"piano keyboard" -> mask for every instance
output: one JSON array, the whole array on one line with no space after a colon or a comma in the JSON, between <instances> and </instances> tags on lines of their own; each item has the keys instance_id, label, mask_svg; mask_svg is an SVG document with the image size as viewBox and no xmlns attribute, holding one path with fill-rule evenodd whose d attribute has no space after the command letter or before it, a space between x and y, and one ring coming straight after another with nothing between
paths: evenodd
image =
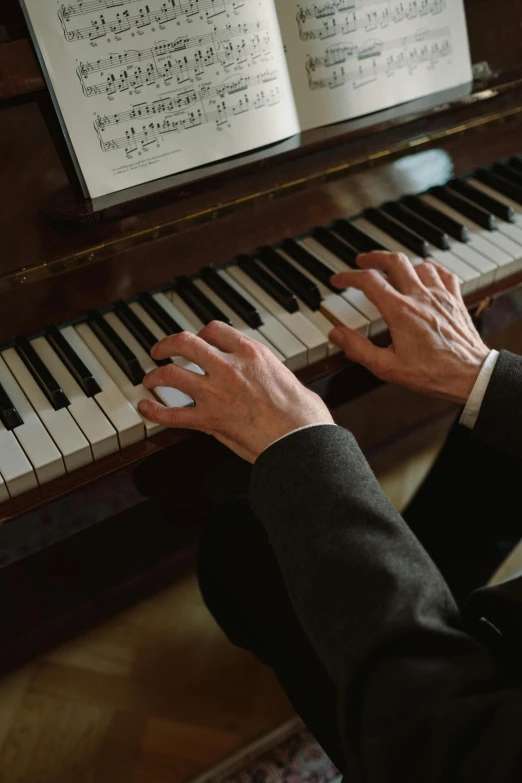
<instances>
[{"instance_id":1,"label":"piano keyboard","mask_svg":"<svg viewBox=\"0 0 522 783\"><path fill-rule=\"evenodd\" d=\"M269 347L291 370L297 371L338 351L327 339L334 320L373 338L386 328L377 308L359 290L336 290L329 281L332 274L355 268L357 254L376 249L405 253L414 265L429 257L459 276L464 295L522 270L522 159L514 158L425 193L369 210L360 216L315 229L306 237L284 240L277 246L263 248L220 269L208 268L192 279L179 278L159 292L144 292L130 302L118 302L106 311L91 311L78 323L51 327L30 339L20 338L0 352L0 503L156 434L161 429L138 414L138 401L154 397L141 383L145 374L157 365L150 357L150 347L164 336L184 330L197 333L212 320L222 320ZM192 405L190 398L175 389L157 388L154 395L169 407ZM171 360L197 372L202 370L179 358Z\"/></svg>"}]
</instances>

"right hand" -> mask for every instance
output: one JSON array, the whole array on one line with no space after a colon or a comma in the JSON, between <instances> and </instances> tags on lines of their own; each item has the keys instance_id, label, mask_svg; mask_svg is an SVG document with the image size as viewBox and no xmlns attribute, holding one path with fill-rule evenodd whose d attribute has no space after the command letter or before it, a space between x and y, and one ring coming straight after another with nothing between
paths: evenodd
<instances>
[{"instance_id":1,"label":"right hand","mask_svg":"<svg viewBox=\"0 0 522 783\"><path fill-rule=\"evenodd\" d=\"M392 344L386 348L379 348L365 337L345 327L336 327L330 335L331 341L343 350L347 358L363 365L382 380L407 387L417 392L466 405L489 351L474 326L463 300L458 277L430 260L414 267L404 254L376 251L358 257L357 261L362 271L351 271L332 276L332 282L340 288L354 287L362 291L379 310L390 330Z\"/></svg>"}]
</instances>

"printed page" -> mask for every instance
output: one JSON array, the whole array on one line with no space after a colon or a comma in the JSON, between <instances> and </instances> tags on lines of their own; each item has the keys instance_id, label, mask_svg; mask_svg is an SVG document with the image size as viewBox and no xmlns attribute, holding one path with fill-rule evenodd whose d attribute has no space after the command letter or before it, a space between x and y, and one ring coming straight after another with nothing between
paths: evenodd
<instances>
[{"instance_id":1,"label":"printed page","mask_svg":"<svg viewBox=\"0 0 522 783\"><path fill-rule=\"evenodd\" d=\"M472 72L463 0L317 0L276 0L276 4L301 126L303 130L364 115L438 92L445 91L472 81Z\"/></svg>"},{"instance_id":2,"label":"printed page","mask_svg":"<svg viewBox=\"0 0 522 783\"><path fill-rule=\"evenodd\" d=\"M63 120L64 129L92 199L282 140L300 131L273 0L81 0L69 5L58 0L22 0Z\"/></svg>"}]
</instances>

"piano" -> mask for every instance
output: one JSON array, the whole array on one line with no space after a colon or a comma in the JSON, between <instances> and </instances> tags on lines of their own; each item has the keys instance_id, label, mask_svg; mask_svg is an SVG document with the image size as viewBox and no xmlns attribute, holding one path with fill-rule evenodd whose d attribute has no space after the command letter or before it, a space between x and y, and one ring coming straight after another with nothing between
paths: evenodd
<instances>
[{"instance_id":1,"label":"piano","mask_svg":"<svg viewBox=\"0 0 522 783\"><path fill-rule=\"evenodd\" d=\"M522 44L516 22L522 14L522 0L499 0L492 14L490 0L468 0L467 8L475 75L472 96L426 109L418 104L303 134L299 139L267 149L253 159L218 164L157 194L94 214L78 193L63 139L18 4L0 10L0 527L0 588L5 596L0 617L0 667L12 666L156 588L192 565L198 529L216 500L247 489L248 467L206 436L162 430L139 416L136 403L149 395L140 382L155 365L148 350L160 337L183 329L196 333L212 319L224 320L263 343L334 408L375 388L379 381L341 357L327 337L333 321L347 325L381 342L388 338L380 313L359 291L332 289L330 274L355 267L357 253L379 248L406 253L414 264L429 256L458 275L468 305L488 334L522 320ZM76 530L46 531L46 523L68 515L81 517ZM157 389L156 395L172 407L192 404L176 390ZM1 555L3 534L17 552L11 562Z\"/></svg>"}]
</instances>

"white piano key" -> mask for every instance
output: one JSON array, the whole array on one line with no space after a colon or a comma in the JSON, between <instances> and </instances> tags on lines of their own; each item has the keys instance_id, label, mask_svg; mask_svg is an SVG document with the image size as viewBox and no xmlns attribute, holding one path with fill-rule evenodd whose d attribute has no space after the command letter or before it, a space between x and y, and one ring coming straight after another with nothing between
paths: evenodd
<instances>
[{"instance_id":1,"label":"white piano key","mask_svg":"<svg viewBox=\"0 0 522 783\"><path fill-rule=\"evenodd\" d=\"M241 269L235 266L230 266L227 271L250 295L257 302L269 313L295 338L296 344L300 346L301 356L301 364L295 369L300 369L317 360L311 357L309 345L310 330L299 312L290 314L270 296Z\"/></svg>"},{"instance_id":2,"label":"white piano key","mask_svg":"<svg viewBox=\"0 0 522 783\"><path fill-rule=\"evenodd\" d=\"M424 260L404 245L396 240L379 228L375 226L364 218L361 217L354 220L350 221L355 227L362 231L391 252L402 253L406 255L414 266L421 264Z\"/></svg>"},{"instance_id":3,"label":"white piano key","mask_svg":"<svg viewBox=\"0 0 522 783\"><path fill-rule=\"evenodd\" d=\"M333 328L332 322L327 319L321 310L313 311L296 295L301 313L320 331L324 338L327 355L334 355L340 352L339 348L329 341L329 335ZM306 270L306 275L317 287L321 295L322 301L330 292ZM298 271L304 272L285 252L278 248L276 252ZM284 281L272 272L273 275L278 278L284 286Z\"/></svg>"},{"instance_id":4,"label":"white piano key","mask_svg":"<svg viewBox=\"0 0 522 783\"><path fill-rule=\"evenodd\" d=\"M355 288L350 287L336 295L327 288L315 278L313 278L319 286L324 299L330 301L330 296L340 296L347 301L349 305L356 309L369 323L369 336L373 337L385 330L387 327L378 309L363 292ZM335 272L349 272L354 271L333 253L311 237L298 241L306 250L323 262ZM288 261L292 262L298 268L296 264L290 257L285 255ZM308 276L313 277L308 271Z\"/></svg>"},{"instance_id":5,"label":"white piano key","mask_svg":"<svg viewBox=\"0 0 522 783\"><path fill-rule=\"evenodd\" d=\"M307 358L307 352L305 346L301 343L251 294L247 287L243 287L243 279L247 277L243 272L236 267L230 267L226 270L219 270L219 274L247 300L256 307L263 321L263 325L259 330L269 342L273 344L284 357L284 362L291 370L296 371L306 366Z\"/></svg>"},{"instance_id":6,"label":"white piano key","mask_svg":"<svg viewBox=\"0 0 522 783\"><path fill-rule=\"evenodd\" d=\"M151 422L143 417L138 410L138 405L141 400L155 400L154 396L140 384L134 386L98 339L87 323L80 323L74 327L77 332L89 349L115 383L120 391L131 404L140 417L144 424L147 437L151 436L165 429L165 427Z\"/></svg>"},{"instance_id":7,"label":"white piano key","mask_svg":"<svg viewBox=\"0 0 522 783\"><path fill-rule=\"evenodd\" d=\"M74 328L70 326L61 330L63 336L92 373L101 391L93 398L107 417L116 431L121 449L143 440L145 436L145 431L142 419L128 400L119 389L116 384Z\"/></svg>"},{"instance_id":8,"label":"white piano key","mask_svg":"<svg viewBox=\"0 0 522 783\"><path fill-rule=\"evenodd\" d=\"M9 493L8 493L6 485L0 473L0 503L6 502L9 498ZM1 446L0 444L0 448L1 450Z\"/></svg>"},{"instance_id":9,"label":"white piano key","mask_svg":"<svg viewBox=\"0 0 522 783\"><path fill-rule=\"evenodd\" d=\"M480 284L480 273L476 270L458 259L449 254L442 259L436 248L432 248L432 256L438 263L442 263L448 269L459 277L461 283L461 287L464 294L470 293L478 288ZM370 235L377 241L392 252L398 252L406 254L409 258L415 267L424 261L410 250L387 234L383 231L375 227L363 218L360 218L352 222L356 227Z\"/></svg>"},{"instance_id":10,"label":"white piano key","mask_svg":"<svg viewBox=\"0 0 522 783\"><path fill-rule=\"evenodd\" d=\"M38 486L36 475L30 462L15 436L13 431L8 431L0 421L0 476L2 480L0 487L0 503L2 499L2 487L8 497L15 497L31 490Z\"/></svg>"},{"instance_id":11,"label":"white piano key","mask_svg":"<svg viewBox=\"0 0 522 783\"><path fill-rule=\"evenodd\" d=\"M62 455L67 472L71 472L92 463L93 458L89 443L67 409L55 410L30 373L13 347L2 352L2 357L15 377L36 412L51 436Z\"/></svg>"},{"instance_id":12,"label":"white piano key","mask_svg":"<svg viewBox=\"0 0 522 783\"><path fill-rule=\"evenodd\" d=\"M515 223L518 227L522 227L522 205L489 186L474 178L468 180L469 184L500 202L508 206L512 207L515 213Z\"/></svg>"},{"instance_id":13,"label":"white piano key","mask_svg":"<svg viewBox=\"0 0 522 783\"><path fill-rule=\"evenodd\" d=\"M233 327L237 329L247 336L269 348L280 361L284 360L283 356L258 330L252 328L234 311L201 279L197 279L193 282L211 302L217 306L226 317L228 317Z\"/></svg>"},{"instance_id":14,"label":"white piano key","mask_svg":"<svg viewBox=\"0 0 522 783\"><path fill-rule=\"evenodd\" d=\"M106 321L131 350L137 358L143 370L147 373L158 367L149 354L138 342L127 328L114 312L110 312L103 315ZM192 399L184 393L174 388L158 386L154 390L154 394L166 407L176 408L191 407L194 403Z\"/></svg>"},{"instance_id":15,"label":"white piano key","mask_svg":"<svg viewBox=\"0 0 522 783\"><path fill-rule=\"evenodd\" d=\"M298 296L294 293L299 308L297 312L290 313L268 294L256 283L252 280L252 293L260 292L264 297L263 305L269 309L274 316L306 346L308 354L308 364L310 365L328 357L328 341L323 334L307 317L304 311L305 304L300 301ZM283 287L290 288L260 261L260 266L268 273L280 280Z\"/></svg>"},{"instance_id":16,"label":"white piano key","mask_svg":"<svg viewBox=\"0 0 522 783\"><path fill-rule=\"evenodd\" d=\"M205 325L191 308L184 301L175 290L169 290L167 293L169 299L177 312L182 316L182 320L176 319L179 325L185 329L185 323L191 327L186 329L197 335L205 326Z\"/></svg>"},{"instance_id":17,"label":"white piano key","mask_svg":"<svg viewBox=\"0 0 522 783\"><path fill-rule=\"evenodd\" d=\"M425 202L468 228L471 235L469 246L498 266L505 267L510 267L518 260L519 248L510 240L499 231L491 232L484 230L468 218L445 204L430 194L427 194L421 197Z\"/></svg>"},{"instance_id":18,"label":"white piano key","mask_svg":"<svg viewBox=\"0 0 522 783\"><path fill-rule=\"evenodd\" d=\"M33 467L39 484L41 485L61 476L66 472L62 456L49 434L6 364L0 356L0 382L6 391L24 423L12 431Z\"/></svg>"},{"instance_id":19,"label":"white piano key","mask_svg":"<svg viewBox=\"0 0 522 783\"><path fill-rule=\"evenodd\" d=\"M94 399L87 396L44 336L32 340L31 344L44 363L61 387L69 401L68 410L89 442L94 460L98 460L120 450L116 431Z\"/></svg>"},{"instance_id":20,"label":"white piano key","mask_svg":"<svg viewBox=\"0 0 522 783\"><path fill-rule=\"evenodd\" d=\"M168 291L165 293L159 293L153 294L155 300L179 325L184 330L196 334L203 328L203 324L199 320L195 314L193 314L193 320L185 315L186 307L182 301L184 312L182 312L173 304L172 299L173 291Z\"/></svg>"}]
</instances>

